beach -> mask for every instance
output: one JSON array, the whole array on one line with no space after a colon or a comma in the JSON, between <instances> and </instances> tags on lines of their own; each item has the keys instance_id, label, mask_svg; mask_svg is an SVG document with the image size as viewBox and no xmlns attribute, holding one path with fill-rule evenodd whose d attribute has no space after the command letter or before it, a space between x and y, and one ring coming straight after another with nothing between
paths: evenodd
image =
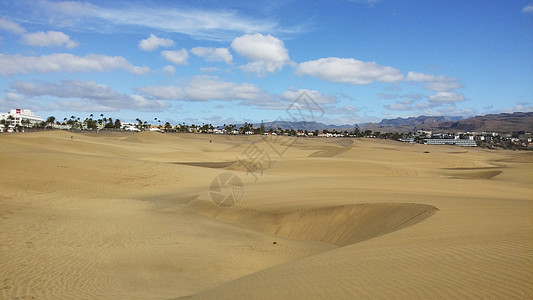
<instances>
[{"instance_id":1,"label":"beach","mask_svg":"<svg viewBox=\"0 0 533 300\"><path fill-rule=\"evenodd\" d=\"M156 133L74 133L58 131L0 134L0 299L11 299L395 299L533 299L533 152L414 144L367 138L315 138Z\"/></svg>"}]
</instances>

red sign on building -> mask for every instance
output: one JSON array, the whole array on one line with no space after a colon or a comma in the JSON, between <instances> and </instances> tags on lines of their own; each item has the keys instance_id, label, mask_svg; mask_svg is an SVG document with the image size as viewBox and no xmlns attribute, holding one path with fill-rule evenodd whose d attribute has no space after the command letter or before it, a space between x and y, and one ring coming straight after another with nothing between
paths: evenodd
<instances>
[{"instance_id":1,"label":"red sign on building","mask_svg":"<svg viewBox=\"0 0 533 300\"><path fill-rule=\"evenodd\" d=\"M16 114L20 114L21 113L21 109L16 109Z\"/></svg>"}]
</instances>

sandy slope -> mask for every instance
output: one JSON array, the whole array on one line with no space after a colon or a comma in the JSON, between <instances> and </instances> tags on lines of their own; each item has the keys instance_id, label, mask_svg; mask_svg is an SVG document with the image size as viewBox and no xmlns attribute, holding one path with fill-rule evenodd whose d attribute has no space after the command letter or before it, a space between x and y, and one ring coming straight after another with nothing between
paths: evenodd
<instances>
[{"instance_id":1,"label":"sandy slope","mask_svg":"<svg viewBox=\"0 0 533 300\"><path fill-rule=\"evenodd\" d=\"M125 299L333 299L374 298L465 299L506 298L529 299L533 297L533 153L405 144L364 139L290 139L264 140L260 137L230 137L203 135L146 133L128 134L72 134L65 132L0 134L0 299L62 299L85 298ZM244 196L235 208L219 208L210 200L209 187L214 177L225 172L236 174L244 183ZM264 170L250 173L245 166L264 153L270 153L270 160L263 160Z\"/></svg>"}]
</instances>

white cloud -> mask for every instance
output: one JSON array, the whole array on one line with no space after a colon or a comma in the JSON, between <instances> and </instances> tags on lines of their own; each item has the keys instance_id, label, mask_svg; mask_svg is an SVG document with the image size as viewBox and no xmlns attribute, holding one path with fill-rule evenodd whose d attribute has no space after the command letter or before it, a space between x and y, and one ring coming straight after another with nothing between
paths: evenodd
<instances>
[{"instance_id":1,"label":"white cloud","mask_svg":"<svg viewBox=\"0 0 533 300\"><path fill-rule=\"evenodd\" d=\"M158 37L153 34L150 34L150 37L146 39L141 40L139 43L139 48L145 51L152 51L158 48L159 47L169 47L174 45L174 44L173 40L169 39L161 38Z\"/></svg>"},{"instance_id":2,"label":"white cloud","mask_svg":"<svg viewBox=\"0 0 533 300\"><path fill-rule=\"evenodd\" d=\"M26 32L26 30L17 23L11 21L4 18L1 18L0 21L0 29L2 29L15 34L22 34Z\"/></svg>"},{"instance_id":3,"label":"white cloud","mask_svg":"<svg viewBox=\"0 0 533 300\"><path fill-rule=\"evenodd\" d=\"M382 98L383 99L389 100L398 98L399 96L399 94L394 94L382 93L378 93L378 97Z\"/></svg>"},{"instance_id":4,"label":"white cloud","mask_svg":"<svg viewBox=\"0 0 533 300\"><path fill-rule=\"evenodd\" d=\"M189 100L186 95L182 88L177 86L147 86L145 87L137 88L137 90L143 93L156 99L173 100Z\"/></svg>"},{"instance_id":5,"label":"white cloud","mask_svg":"<svg viewBox=\"0 0 533 300\"><path fill-rule=\"evenodd\" d=\"M6 100L11 101L17 102L22 100L22 98L19 94L11 92L6 92Z\"/></svg>"},{"instance_id":6,"label":"white cloud","mask_svg":"<svg viewBox=\"0 0 533 300\"><path fill-rule=\"evenodd\" d=\"M384 108L388 110L401 111L410 111L414 109L413 107L402 103L395 103L393 104L385 105Z\"/></svg>"},{"instance_id":7,"label":"white cloud","mask_svg":"<svg viewBox=\"0 0 533 300\"><path fill-rule=\"evenodd\" d=\"M529 112L533 111L533 106L531 103L525 102L521 102L523 103L518 103L518 104L511 107L508 107L502 108L496 111L496 113L505 113L524 112Z\"/></svg>"},{"instance_id":8,"label":"white cloud","mask_svg":"<svg viewBox=\"0 0 533 300\"><path fill-rule=\"evenodd\" d=\"M232 55L231 54L227 48L222 48L202 47L196 47L191 49L191 51L194 55L202 57L207 61L223 61L227 64L231 64L233 59Z\"/></svg>"},{"instance_id":9,"label":"white cloud","mask_svg":"<svg viewBox=\"0 0 533 300\"><path fill-rule=\"evenodd\" d=\"M219 70L217 67L202 67L201 66L200 71L205 72L215 72Z\"/></svg>"},{"instance_id":10,"label":"white cloud","mask_svg":"<svg viewBox=\"0 0 533 300\"><path fill-rule=\"evenodd\" d=\"M423 114L430 115L437 115L443 113L437 113L438 110L449 111L449 106L455 107L455 103L466 100L463 95L451 92L441 92L434 95L429 96L427 102L417 102L418 99L410 98L406 98L402 100L392 104L384 105L383 107L388 110L401 111L416 111L419 115ZM457 109L455 108L452 110L457 111Z\"/></svg>"},{"instance_id":11,"label":"white cloud","mask_svg":"<svg viewBox=\"0 0 533 300\"><path fill-rule=\"evenodd\" d=\"M245 99L254 100L263 95L264 93L261 89L253 84L247 83L238 83L222 81L217 78L201 76L197 76L191 81L184 90L187 94L189 98L196 100L224 100Z\"/></svg>"},{"instance_id":12,"label":"white cloud","mask_svg":"<svg viewBox=\"0 0 533 300\"><path fill-rule=\"evenodd\" d=\"M283 66L290 62L288 52L284 45L283 41L271 35L253 34L247 34L234 39L231 46L236 52L245 57L250 61L250 63L241 67L243 70L263 74L267 72L273 73L283 68Z\"/></svg>"},{"instance_id":13,"label":"white cloud","mask_svg":"<svg viewBox=\"0 0 533 300\"><path fill-rule=\"evenodd\" d=\"M415 100L408 99L404 99L406 100L399 101L395 103L387 105L384 105L384 109L385 108L389 110L402 111L411 111L428 107L428 103L420 103L417 105L413 105L414 101Z\"/></svg>"},{"instance_id":14,"label":"white cloud","mask_svg":"<svg viewBox=\"0 0 533 300\"><path fill-rule=\"evenodd\" d=\"M421 95L417 93L405 94L394 94L382 93L378 93L378 97L382 98L383 99L389 100L393 99L400 98L411 100L418 100L422 99L422 96Z\"/></svg>"},{"instance_id":15,"label":"white cloud","mask_svg":"<svg viewBox=\"0 0 533 300\"><path fill-rule=\"evenodd\" d=\"M95 111L97 107L99 111L115 111L123 109L144 110L161 110L170 105L164 101L148 99L140 95L136 95L120 94L109 87L89 80L66 80L59 83L54 83L43 81L29 82L21 81L17 81L11 84L11 88L15 89L19 93L29 97L35 97L50 96L69 100L52 103L49 109L87 111Z\"/></svg>"},{"instance_id":16,"label":"white cloud","mask_svg":"<svg viewBox=\"0 0 533 300\"><path fill-rule=\"evenodd\" d=\"M320 92L316 90L304 89L300 89L298 90L291 90L283 92L280 96L284 99L290 101L294 101L300 98L305 93L306 97L309 97L311 101L313 101L318 104L335 103L338 99L333 95L325 95Z\"/></svg>"},{"instance_id":17,"label":"white cloud","mask_svg":"<svg viewBox=\"0 0 533 300\"><path fill-rule=\"evenodd\" d=\"M134 74L145 74L151 70L147 67L134 66L122 56L112 56L92 54L82 57L71 54L61 53L48 55L36 56L8 55L0 54L0 75L5 76L18 73L27 73L31 71L35 71L40 73L59 72L65 71L70 72L108 71L115 69L123 69Z\"/></svg>"},{"instance_id":18,"label":"white cloud","mask_svg":"<svg viewBox=\"0 0 533 300\"><path fill-rule=\"evenodd\" d=\"M472 116L476 114L475 110L471 108L458 109L455 105L446 105L446 106L438 108L439 109L428 109L424 111L423 112L424 115L443 116L457 116L468 117Z\"/></svg>"},{"instance_id":19,"label":"white cloud","mask_svg":"<svg viewBox=\"0 0 533 300\"><path fill-rule=\"evenodd\" d=\"M66 15L70 15L78 17L86 16L97 15L103 12L99 7L88 2L72 1L56 1L58 2L50 1L41 1L35 4L42 4L44 7L44 9L50 12L54 12Z\"/></svg>"},{"instance_id":20,"label":"white cloud","mask_svg":"<svg viewBox=\"0 0 533 300\"><path fill-rule=\"evenodd\" d=\"M447 80L436 81L427 83L425 87L426 87L426 89L434 90L440 92L448 92L461 87L463 86L454 79L445 79Z\"/></svg>"},{"instance_id":21,"label":"white cloud","mask_svg":"<svg viewBox=\"0 0 533 300\"><path fill-rule=\"evenodd\" d=\"M173 66L169 65L168 65L164 67L163 68L163 72L167 74L172 75L175 73L175 68Z\"/></svg>"},{"instance_id":22,"label":"white cloud","mask_svg":"<svg viewBox=\"0 0 533 300\"><path fill-rule=\"evenodd\" d=\"M43 81L28 82L26 81L16 81L11 84L11 88L15 89L18 92L27 96L42 96L47 95L62 98L77 98L94 99L96 100L101 99L120 98L120 95L109 87L92 81L65 80L60 82L59 84Z\"/></svg>"},{"instance_id":23,"label":"white cloud","mask_svg":"<svg viewBox=\"0 0 533 300\"><path fill-rule=\"evenodd\" d=\"M170 51L162 51L161 54L165 59L177 65L182 65L187 64L188 57L188 53L186 49L180 49L182 50Z\"/></svg>"},{"instance_id":24,"label":"white cloud","mask_svg":"<svg viewBox=\"0 0 533 300\"><path fill-rule=\"evenodd\" d=\"M348 111L355 111L353 112L360 110L356 107L351 105L345 105L343 108Z\"/></svg>"},{"instance_id":25,"label":"white cloud","mask_svg":"<svg viewBox=\"0 0 533 300\"><path fill-rule=\"evenodd\" d=\"M426 89L434 90L440 92L448 92L453 90L457 88L461 88L463 86L456 80L458 79L450 77L442 76L437 76L430 74L421 73L410 71L407 75L405 81L422 82L427 82Z\"/></svg>"},{"instance_id":26,"label":"white cloud","mask_svg":"<svg viewBox=\"0 0 533 300\"><path fill-rule=\"evenodd\" d=\"M453 103L466 100L464 96L460 94L453 92L439 92L439 93L432 95L428 96L428 100L433 103L439 103L443 104L448 103Z\"/></svg>"},{"instance_id":27,"label":"white cloud","mask_svg":"<svg viewBox=\"0 0 533 300\"><path fill-rule=\"evenodd\" d=\"M279 110L294 109L296 100L305 92L308 96L312 98L313 102L307 104L315 107L315 110L321 110L321 104L328 104L337 102L337 97L323 94L318 91L306 89L286 91L276 95L267 93L255 85L248 83L239 83L224 81L217 77L209 76L196 76L183 86L149 86L137 88L138 92L154 99L186 101L198 101L202 102L211 101L240 101L240 105L253 106L265 109ZM352 107L347 107L344 112L355 109Z\"/></svg>"},{"instance_id":28,"label":"white cloud","mask_svg":"<svg viewBox=\"0 0 533 300\"><path fill-rule=\"evenodd\" d=\"M526 5L524 8L523 6L522 12L525 13L533 13L533 4L530 4Z\"/></svg>"},{"instance_id":29,"label":"white cloud","mask_svg":"<svg viewBox=\"0 0 533 300\"><path fill-rule=\"evenodd\" d=\"M28 108L33 107L26 100L23 104L24 99L19 95L15 93L11 92L6 92L5 96L4 98L0 97L0 111L7 111L11 109L13 109L13 107L23 107L21 106Z\"/></svg>"},{"instance_id":30,"label":"white cloud","mask_svg":"<svg viewBox=\"0 0 533 300\"><path fill-rule=\"evenodd\" d=\"M350 58L345 58L329 57L305 62L298 64L295 71L299 75L307 75L316 77L333 82L344 83L355 85L359 85L370 84L374 82L397 82L403 79L403 76L399 70L388 66L382 66L374 62L365 62Z\"/></svg>"},{"instance_id":31,"label":"white cloud","mask_svg":"<svg viewBox=\"0 0 533 300\"><path fill-rule=\"evenodd\" d=\"M78 46L77 42L71 40L70 37L62 32L54 31L49 31L45 32L41 32L27 33L22 36L22 43L32 46L46 47L53 46L64 46L69 49L74 48Z\"/></svg>"},{"instance_id":32,"label":"white cloud","mask_svg":"<svg viewBox=\"0 0 533 300\"><path fill-rule=\"evenodd\" d=\"M255 85L247 83L238 83L223 81L215 77L205 76L197 76L190 80L185 87L171 86L150 86L139 88L139 91L157 99L172 100L202 101L217 100L223 101L240 100L258 100L266 94Z\"/></svg>"},{"instance_id":33,"label":"white cloud","mask_svg":"<svg viewBox=\"0 0 533 300\"><path fill-rule=\"evenodd\" d=\"M428 81L434 81L438 78L437 77L431 74L420 73L411 71L409 71L405 79L407 81L425 82Z\"/></svg>"},{"instance_id":34,"label":"white cloud","mask_svg":"<svg viewBox=\"0 0 533 300\"><path fill-rule=\"evenodd\" d=\"M286 50L282 41L270 35L265 36L261 34L256 34L252 35L246 34L233 40L231 47L240 54L253 61L263 61L286 62L289 60L288 50Z\"/></svg>"},{"instance_id":35,"label":"white cloud","mask_svg":"<svg viewBox=\"0 0 533 300\"><path fill-rule=\"evenodd\" d=\"M234 37L243 33L256 32L297 32L299 28L281 28L278 22L264 18L256 19L249 16L243 16L234 10L226 10L218 8L212 10L182 7L175 3L171 5L156 6L148 4L143 5L139 2L129 2L119 6L107 7L102 7L85 2L78 2L70 1L58 2L42 0L35 3L40 12L44 12L43 21L53 20L57 25L74 27L78 30L90 30L95 31L108 30L120 30L126 26L151 28L158 31L180 33L188 35L198 39L219 40L230 40Z\"/></svg>"}]
</instances>

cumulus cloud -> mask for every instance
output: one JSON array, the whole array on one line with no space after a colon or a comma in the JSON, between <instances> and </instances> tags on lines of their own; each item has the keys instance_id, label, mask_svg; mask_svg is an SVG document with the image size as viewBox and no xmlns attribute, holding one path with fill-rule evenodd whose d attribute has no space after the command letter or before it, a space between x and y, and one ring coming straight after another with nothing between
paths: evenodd
<instances>
[{"instance_id":1,"label":"cumulus cloud","mask_svg":"<svg viewBox=\"0 0 533 300\"><path fill-rule=\"evenodd\" d=\"M405 80L415 82L426 82L426 89L434 90L440 92L448 92L453 90L457 88L461 88L463 86L456 80L458 79L450 77L442 76L437 76L430 74L421 73L410 71L407 75Z\"/></svg>"},{"instance_id":2,"label":"cumulus cloud","mask_svg":"<svg viewBox=\"0 0 533 300\"><path fill-rule=\"evenodd\" d=\"M90 111L97 107L101 111L114 111L124 109L153 110L160 110L170 105L164 101L148 99L141 95L131 95L118 93L108 86L88 80L64 80L59 83L55 83L43 81L28 82L24 81L17 81L11 84L11 88L24 95L30 97L50 96L69 100L57 102L51 105L58 109L64 110L72 109L80 111Z\"/></svg>"},{"instance_id":3,"label":"cumulus cloud","mask_svg":"<svg viewBox=\"0 0 533 300\"><path fill-rule=\"evenodd\" d=\"M428 100L433 103L438 103L442 104L447 103L453 103L466 100L464 96L460 94L453 92L439 92L439 93L432 95L428 96Z\"/></svg>"},{"instance_id":4,"label":"cumulus cloud","mask_svg":"<svg viewBox=\"0 0 533 300\"><path fill-rule=\"evenodd\" d=\"M281 98L290 101L295 101L302 98L305 92L305 97L308 97L310 101L320 104L335 103L338 99L333 95L326 95L316 90L306 89L300 89L298 90L292 90L286 91L280 94Z\"/></svg>"},{"instance_id":5,"label":"cumulus cloud","mask_svg":"<svg viewBox=\"0 0 533 300\"><path fill-rule=\"evenodd\" d=\"M421 95L417 93L405 94L394 94L382 93L378 93L378 97L383 98L381 99L389 100L399 98L407 99L415 101L418 100L422 99L422 97Z\"/></svg>"},{"instance_id":6,"label":"cumulus cloud","mask_svg":"<svg viewBox=\"0 0 533 300\"><path fill-rule=\"evenodd\" d=\"M202 102L213 101L239 101L239 105L252 106L263 109L295 111L303 105L305 110L312 106L312 111L320 111L323 113L322 105L327 104L332 104L337 102L337 97L333 95L325 95L318 91L309 89L290 90L277 94L271 94L264 91L254 84L248 83L238 83L226 81L214 76L196 76L182 86L175 85L159 86L149 86L137 88L136 91L140 94L152 99ZM348 111L358 110L355 107L347 106L342 110L344 114ZM300 97L305 94L304 98Z\"/></svg>"},{"instance_id":7,"label":"cumulus cloud","mask_svg":"<svg viewBox=\"0 0 533 300\"><path fill-rule=\"evenodd\" d=\"M14 107L19 107L23 106L26 107L30 107L29 103L27 102L26 101L23 105L22 102L23 100L24 102L24 98L18 94L13 92L6 92L4 98L0 97L0 110L5 111L6 111L13 108Z\"/></svg>"},{"instance_id":8,"label":"cumulus cloud","mask_svg":"<svg viewBox=\"0 0 533 300\"><path fill-rule=\"evenodd\" d=\"M247 83L238 83L223 81L215 77L205 76L197 76L190 80L185 87L171 86L150 86L139 88L139 91L157 99L172 100L202 101L217 100L223 101L240 100L251 100L258 99L265 95L263 91L255 85Z\"/></svg>"},{"instance_id":9,"label":"cumulus cloud","mask_svg":"<svg viewBox=\"0 0 533 300\"><path fill-rule=\"evenodd\" d=\"M271 35L253 34L246 34L236 38L232 42L231 46L237 53L245 57L249 60L248 64L241 67L243 70L260 74L261 75L267 72L272 73L282 69L284 65L290 62L288 51L285 47L283 41Z\"/></svg>"},{"instance_id":10,"label":"cumulus cloud","mask_svg":"<svg viewBox=\"0 0 533 300\"><path fill-rule=\"evenodd\" d=\"M403 111L410 111L422 108L426 105L424 104L420 104L417 106L413 105L414 101L413 100L405 99L406 100L399 101L395 103L387 105L384 105L384 108L388 110Z\"/></svg>"},{"instance_id":11,"label":"cumulus cloud","mask_svg":"<svg viewBox=\"0 0 533 300\"><path fill-rule=\"evenodd\" d=\"M200 71L205 72L215 72L219 70L217 67L202 67L201 66Z\"/></svg>"},{"instance_id":12,"label":"cumulus cloud","mask_svg":"<svg viewBox=\"0 0 533 300\"><path fill-rule=\"evenodd\" d=\"M508 107L502 108L496 111L496 113L504 113L523 112L529 112L533 111L533 105L530 103L526 102L522 102L510 107Z\"/></svg>"},{"instance_id":13,"label":"cumulus cloud","mask_svg":"<svg viewBox=\"0 0 533 300\"><path fill-rule=\"evenodd\" d=\"M387 66L382 66L374 62L365 62L350 58L345 58L329 57L305 62L298 64L295 71L299 75L307 75L334 82L358 85L370 84L374 82L398 82L404 78L400 70Z\"/></svg>"},{"instance_id":14,"label":"cumulus cloud","mask_svg":"<svg viewBox=\"0 0 533 300\"><path fill-rule=\"evenodd\" d=\"M227 64L231 64L233 59L232 55L231 54L227 48L223 48L201 47L196 47L191 49L191 53L192 53L197 56L203 57L206 61L223 61Z\"/></svg>"},{"instance_id":15,"label":"cumulus cloud","mask_svg":"<svg viewBox=\"0 0 533 300\"><path fill-rule=\"evenodd\" d=\"M21 73L25 74L31 71L35 71L40 73L59 72L63 71L70 72L109 71L115 69L123 69L131 73L140 75L150 71L149 67L141 67L133 65L121 56L112 56L92 54L82 57L71 54L62 53L48 55L36 56L8 55L0 54L0 75L7 76L12 74Z\"/></svg>"},{"instance_id":16,"label":"cumulus cloud","mask_svg":"<svg viewBox=\"0 0 533 300\"><path fill-rule=\"evenodd\" d=\"M5 18L1 18L0 21L0 29L16 34L22 34L26 32L26 30L17 23L14 22L6 19Z\"/></svg>"},{"instance_id":17,"label":"cumulus cloud","mask_svg":"<svg viewBox=\"0 0 533 300\"><path fill-rule=\"evenodd\" d=\"M44 47L55 46L64 46L69 49L74 48L78 46L77 42L71 40L70 37L62 32L54 31L49 31L45 32L41 32L27 33L22 36L22 42L27 45L34 46Z\"/></svg>"},{"instance_id":18,"label":"cumulus cloud","mask_svg":"<svg viewBox=\"0 0 533 300\"><path fill-rule=\"evenodd\" d=\"M380 93L378 93L378 97L382 98L383 99L389 100L398 98L399 96L399 94Z\"/></svg>"},{"instance_id":19,"label":"cumulus cloud","mask_svg":"<svg viewBox=\"0 0 533 300\"><path fill-rule=\"evenodd\" d=\"M522 12L525 13L533 13L533 4L530 4L526 5L524 8L523 6Z\"/></svg>"},{"instance_id":20,"label":"cumulus cloud","mask_svg":"<svg viewBox=\"0 0 533 300\"><path fill-rule=\"evenodd\" d=\"M169 65L168 65L164 67L163 68L163 72L167 74L172 75L175 73L175 68L173 66Z\"/></svg>"},{"instance_id":21,"label":"cumulus cloud","mask_svg":"<svg viewBox=\"0 0 533 300\"><path fill-rule=\"evenodd\" d=\"M42 96L47 95L62 98L81 98L98 100L112 98L118 98L121 96L109 87L92 81L65 80L60 82L59 84L43 81L36 81L32 82L22 81L16 81L11 84L11 88L15 89L18 92L27 96Z\"/></svg>"},{"instance_id":22,"label":"cumulus cloud","mask_svg":"<svg viewBox=\"0 0 533 300\"><path fill-rule=\"evenodd\" d=\"M177 65L183 65L187 64L188 57L188 53L186 49L180 49L182 50L172 51L162 51L161 54L165 59Z\"/></svg>"},{"instance_id":23,"label":"cumulus cloud","mask_svg":"<svg viewBox=\"0 0 533 300\"><path fill-rule=\"evenodd\" d=\"M158 37L153 34L150 34L150 37L146 39L141 40L139 43L139 48L145 51L152 51L158 48L159 47L169 47L174 45L174 44L173 40L169 39L161 38Z\"/></svg>"},{"instance_id":24,"label":"cumulus cloud","mask_svg":"<svg viewBox=\"0 0 533 300\"><path fill-rule=\"evenodd\" d=\"M14 102L21 101L23 99L19 94L11 92L6 92L6 100L11 101L16 101Z\"/></svg>"}]
</instances>

